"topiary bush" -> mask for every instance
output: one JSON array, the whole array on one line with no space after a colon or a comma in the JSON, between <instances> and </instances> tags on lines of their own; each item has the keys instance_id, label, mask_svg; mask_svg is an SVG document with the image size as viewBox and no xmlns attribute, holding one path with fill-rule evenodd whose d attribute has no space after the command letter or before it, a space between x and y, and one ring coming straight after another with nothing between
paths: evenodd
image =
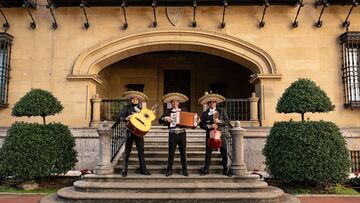
<instances>
[{"instance_id":1,"label":"topiary bush","mask_svg":"<svg viewBox=\"0 0 360 203\"><path fill-rule=\"evenodd\" d=\"M347 150L345 146L345 141L336 125L332 122L316 121L310 121L306 122L279 122L274 125L270 132L263 152L266 158L266 164L273 177L288 182L303 182L309 184L318 184L323 185L339 183L343 182L347 177L350 166L350 162Z\"/></svg>"},{"instance_id":2,"label":"topiary bush","mask_svg":"<svg viewBox=\"0 0 360 203\"><path fill-rule=\"evenodd\" d=\"M330 99L323 90L312 81L308 79L300 79L293 83L288 87L280 98L278 102L276 107L276 111L280 113L297 113L301 114L302 119L304 122L304 114L307 112L313 112L311 113L320 112L328 112L334 110L335 106L331 103Z\"/></svg>"},{"instance_id":3,"label":"topiary bush","mask_svg":"<svg viewBox=\"0 0 360 203\"><path fill-rule=\"evenodd\" d=\"M266 161L267 169L273 177L288 182L303 182L307 184L316 184L325 185L345 182L350 166L350 161L345 141L338 128L334 123L321 121L304 121L304 114L307 112L328 112L333 110L334 106L324 91L309 79L299 79L286 89L282 96L279 100L276 108L277 112L290 113L297 113L301 114L302 121L298 122L279 122L275 123L268 137L263 151Z\"/></svg>"},{"instance_id":4,"label":"topiary bush","mask_svg":"<svg viewBox=\"0 0 360 203\"><path fill-rule=\"evenodd\" d=\"M0 176L5 177L12 176L18 179L29 180L67 172L73 167L76 161L75 141L68 127L59 123L52 123L45 125L35 124L29 123L17 122L11 126L0 152Z\"/></svg>"},{"instance_id":5,"label":"topiary bush","mask_svg":"<svg viewBox=\"0 0 360 203\"><path fill-rule=\"evenodd\" d=\"M77 153L74 149L75 145L75 141L67 126L57 123L46 124L45 119L46 116L53 115L62 111L63 107L59 101L49 92L41 89L33 89L16 103L12 111L12 115L17 116L39 116L43 117L44 125L19 122L12 125L7 134L0 152L0 178L4 178L11 177L17 179L29 180L66 172L75 166Z\"/></svg>"},{"instance_id":6,"label":"topiary bush","mask_svg":"<svg viewBox=\"0 0 360 203\"><path fill-rule=\"evenodd\" d=\"M44 124L46 124L45 117L50 115L54 115L61 112L63 109L63 107L59 100L49 92L45 90L39 89L33 89L25 95L16 103L15 104L12 110L12 115L17 117L26 116L30 117L33 116L41 116L43 119Z\"/></svg>"}]
</instances>

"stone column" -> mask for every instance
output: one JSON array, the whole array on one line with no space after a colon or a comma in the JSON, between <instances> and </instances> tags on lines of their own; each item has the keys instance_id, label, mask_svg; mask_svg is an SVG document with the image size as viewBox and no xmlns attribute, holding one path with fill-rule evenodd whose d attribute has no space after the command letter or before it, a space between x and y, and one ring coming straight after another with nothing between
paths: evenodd
<instances>
[{"instance_id":1,"label":"stone column","mask_svg":"<svg viewBox=\"0 0 360 203\"><path fill-rule=\"evenodd\" d=\"M97 131L99 135L99 162L95 170L95 174L100 175L104 175L113 174L113 168L111 164L111 140L112 130L105 120L100 128Z\"/></svg>"},{"instance_id":2,"label":"stone column","mask_svg":"<svg viewBox=\"0 0 360 203\"><path fill-rule=\"evenodd\" d=\"M250 103L250 121L257 121L259 120L258 115L258 103L259 99L260 98L256 97L254 91L249 99Z\"/></svg>"},{"instance_id":3,"label":"stone column","mask_svg":"<svg viewBox=\"0 0 360 203\"><path fill-rule=\"evenodd\" d=\"M203 104L203 111L206 111L208 108L207 104Z\"/></svg>"},{"instance_id":4,"label":"stone column","mask_svg":"<svg viewBox=\"0 0 360 203\"><path fill-rule=\"evenodd\" d=\"M98 128L100 126L101 122L100 118L101 110L101 103L102 99L99 96L99 94L96 94L94 98L91 99L92 105L92 120L90 124L90 127Z\"/></svg>"},{"instance_id":5,"label":"stone column","mask_svg":"<svg viewBox=\"0 0 360 203\"><path fill-rule=\"evenodd\" d=\"M244 137L246 130L240 127L240 121L236 121L235 123L235 127L231 129L230 128L230 132L232 137L232 159L233 159L231 167L232 173L234 175L238 175L242 176L246 174L247 167L244 161Z\"/></svg>"}]
</instances>

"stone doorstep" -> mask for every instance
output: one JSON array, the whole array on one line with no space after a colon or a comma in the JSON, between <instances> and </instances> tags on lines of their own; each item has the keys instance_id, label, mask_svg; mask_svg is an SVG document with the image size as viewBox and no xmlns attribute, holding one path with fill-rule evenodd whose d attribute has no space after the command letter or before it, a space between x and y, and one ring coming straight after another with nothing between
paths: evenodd
<instances>
[{"instance_id":1,"label":"stone doorstep","mask_svg":"<svg viewBox=\"0 0 360 203\"><path fill-rule=\"evenodd\" d=\"M178 199L185 200L190 200L194 199L199 200L219 200L219 201L235 199L273 199L280 198L285 193L281 190L273 187L269 187L271 191L263 192L264 191L258 192L214 192L210 193L206 192L184 193L165 193L129 192L80 192L74 191L74 187L69 187L58 190L57 194L60 198L69 199L74 199L78 200L83 199L90 200L88 199L109 200L113 199L134 200L174 200Z\"/></svg>"},{"instance_id":2,"label":"stone doorstep","mask_svg":"<svg viewBox=\"0 0 360 203\"><path fill-rule=\"evenodd\" d=\"M234 192L239 191L255 192L256 190L260 190L265 191L269 188L266 182L253 180L252 182L247 181L241 182L216 182L216 184L213 182L202 182L198 180L189 179L188 182L178 182L174 181L170 178L161 182L154 182L144 181L143 179L139 179L138 182L123 182L119 181L113 182L98 182L76 181L73 185L76 191L89 191L89 190L97 192L104 191L108 192L123 191L123 190L130 191L140 190L150 192L148 191L155 192L153 191L161 192L159 191L168 192L184 192L188 191L195 192L200 190L203 191L213 192L226 191L230 191Z\"/></svg>"},{"instance_id":3,"label":"stone doorstep","mask_svg":"<svg viewBox=\"0 0 360 203\"><path fill-rule=\"evenodd\" d=\"M197 174L190 174L189 178L182 175L176 174L171 175L173 176L167 177L162 174L153 174L149 176L145 176L140 174L128 174L127 178L117 174L109 175L103 175L87 174L84 176L84 180L90 182L94 181L95 182L115 182L119 181L124 182L133 182L139 180L148 181L146 182L152 181L157 182L166 181L170 179L175 181L184 182L188 182L189 180L207 182L213 181L218 182L248 182L259 181L259 175L248 174L244 176L235 176L230 177L218 174L210 174L205 176L201 176Z\"/></svg>"}]
</instances>

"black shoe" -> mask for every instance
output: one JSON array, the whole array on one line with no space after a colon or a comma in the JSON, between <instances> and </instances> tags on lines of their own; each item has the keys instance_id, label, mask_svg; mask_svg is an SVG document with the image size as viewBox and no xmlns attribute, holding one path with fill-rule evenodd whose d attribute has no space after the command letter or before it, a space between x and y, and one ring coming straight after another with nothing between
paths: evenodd
<instances>
[{"instance_id":1,"label":"black shoe","mask_svg":"<svg viewBox=\"0 0 360 203\"><path fill-rule=\"evenodd\" d=\"M121 173L122 177L126 177L127 176L127 172L126 171L122 171L122 175Z\"/></svg>"},{"instance_id":2,"label":"black shoe","mask_svg":"<svg viewBox=\"0 0 360 203\"><path fill-rule=\"evenodd\" d=\"M188 171L186 170L184 170L183 173L184 176L189 176Z\"/></svg>"},{"instance_id":3,"label":"black shoe","mask_svg":"<svg viewBox=\"0 0 360 203\"><path fill-rule=\"evenodd\" d=\"M210 172L203 170L200 172L200 176L204 176L208 174Z\"/></svg>"},{"instance_id":4,"label":"black shoe","mask_svg":"<svg viewBox=\"0 0 360 203\"><path fill-rule=\"evenodd\" d=\"M144 175L151 175L151 174L148 170L144 170L144 171L139 172Z\"/></svg>"},{"instance_id":5,"label":"black shoe","mask_svg":"<svg viewBox=\"0 0 360 203\"><path fill-rule=\"evenodd\" d=\"M167 170L165 176L171 176L172 174L172 170Z\"/></svg>"},{"instance_id":6,"label":"black shoe","mask_svg":"<svg viewBox=\"0 0 360 203\"><path fill-rule=\"evenodd\" d=\"M223 170L223 175L231 177L232 175L230 170L226 169Z\"/></svg>"}]
</instances>

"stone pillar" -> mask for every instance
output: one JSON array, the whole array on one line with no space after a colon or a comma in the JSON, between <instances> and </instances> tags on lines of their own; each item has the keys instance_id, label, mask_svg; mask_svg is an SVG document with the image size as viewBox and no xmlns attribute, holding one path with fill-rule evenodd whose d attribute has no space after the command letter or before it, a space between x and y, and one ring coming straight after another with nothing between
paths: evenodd
<instances>
[{"instance_id":1,"label":"stone pillar","mask_svg":"<svg viewBox=\"0 0 360 203\"><path fill-rule=\"evenodd\" d=\"M203 107L203 111L206 111L208 108L207 104L204 104Z\"/></svg>"},{"instance_id":2,"label":"stone pillar","mask_svg":"<svg viewBox=\"0 0 360 203\"><path fill-rule=\"evenodd\" d=\"M238 175L242 176L246 174L247 167L244 161L244 137L246 130L240 127L240 121L236 121L235 123L235 127L231 129L230 130L231 135L232 139L232 159L233 159L231 167L232 173L234 175Z\"/></svg>"},{"instance_id":3,"label":"stone pillar","mask_svg":"<svg viewBox=\"0 0 360 203\"><path fill-rule=\"evenodd\" d=\"M92 105L92 120L90 124L90 127L98 128L100 126L101 122L100 118L101 110L101 103L102 99L99 96L99 94L96 94L94 98L91 99Z\"/></svg>"},{"instance_id":4,"label":"stone pillar","mask_svg":"<svg viewBox=\"0 0 360 203\"><path fill-rule=\"evenodd\" d=\"M249 99L250 103L250 121L257 121L259 120L258 115L258 103L259 99L260 98L256 97L254 91Z\"/></svg>"},{"instance_id":5,"label":"stone pillar","mask_svg":"<svg viewBox=\"0 0 360 203\"><path fill-rule=\"evenodd\" d=\"M95 170L95 174L100 175L104 175L113 174L113 168L111 164L111 140L112 130L105 120L100 128L97 131L99 135L99 162Z\"/></svg>"}]
</instances>

